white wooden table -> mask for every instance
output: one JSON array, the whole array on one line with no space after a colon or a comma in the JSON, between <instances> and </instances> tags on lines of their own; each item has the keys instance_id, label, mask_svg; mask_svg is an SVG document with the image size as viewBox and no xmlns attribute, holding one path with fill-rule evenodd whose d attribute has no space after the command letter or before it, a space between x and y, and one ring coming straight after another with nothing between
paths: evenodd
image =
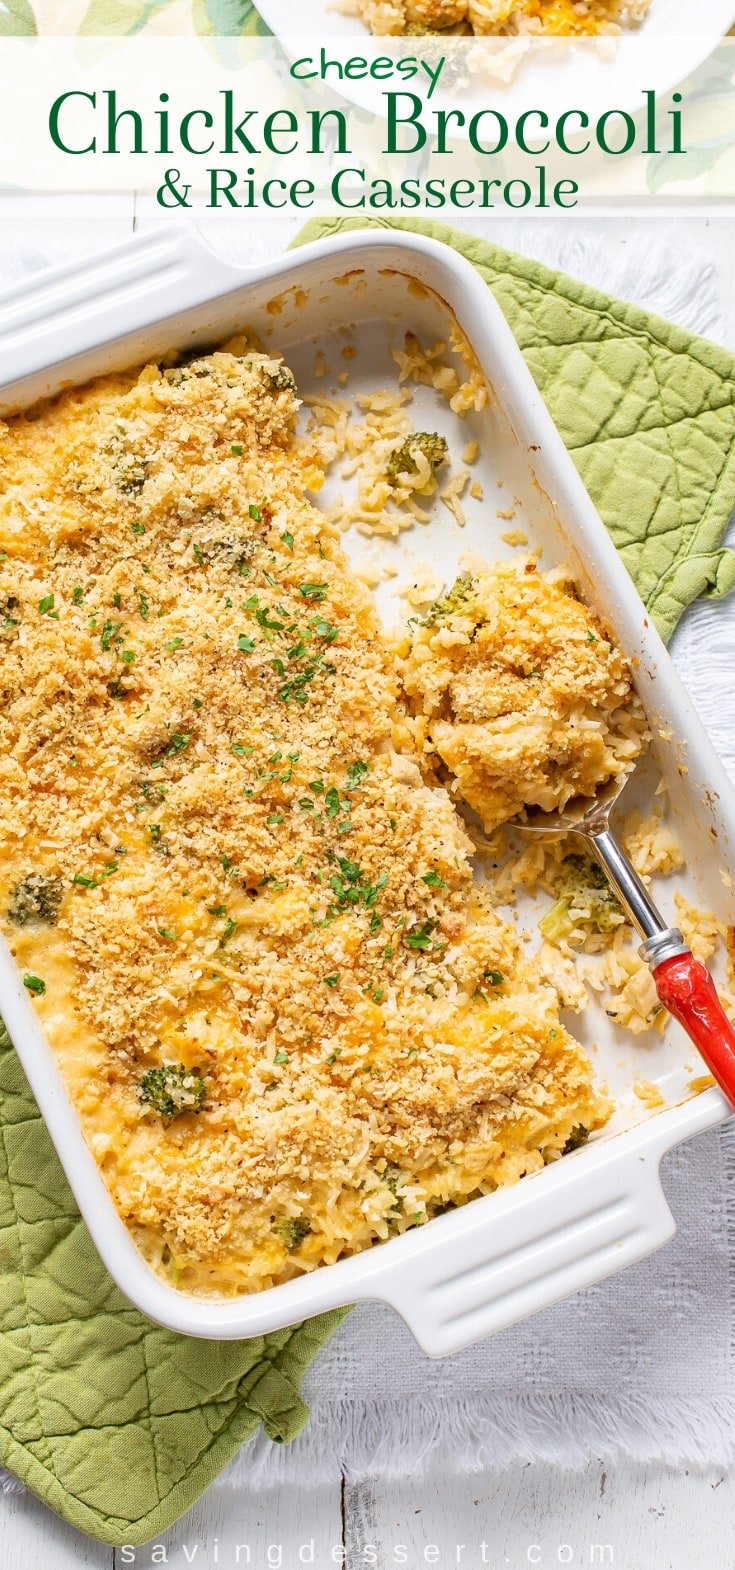
<instances>
[{"instance_id":1,"label":"white wooden table","mask_svg":"<svg viewBox=\"0 0 735 1570\"><path fill-rule=\"evenodd\" d=\"M462 1478L430 1475L401 1483L348 1484L337 1472L329 1484L310 1490L290 1486L261 1494L216 1484L180 1524L144 1549L106 1549L67 1527L27 1493L9 1492L0 1497L0 1570L70 1570L77 1565L107 1570L164 1563L179 1569L228 1570L239 1565L289 1570L300 1565L362 1567L424 1566L497 1567L614 1565L619 1570L720 1570L735 1562L730 1544L735 1527L735 1473L692 1474L665 1468L591 1463L584 1471L569 1473L545 1464ZM485 232L497 242L527 252L600 284L600 254L629 260L630 295L645 268L651 234L669 239L674 253L689 244L712 265L720 307L708 330L735 351L735 225L726 219L641 219L547 220L497 220ZM148 203L100 199L71 208L62 198L33 202L0 198L0 284L54 260L72 259L161 220ZM273 254L291 238L296 223L274 223L255 232L235 215L202 226L213 243L229 255L255 260ZM665 309L675 319L687 316L674 291Z\"/></svg>"}]
</instances>

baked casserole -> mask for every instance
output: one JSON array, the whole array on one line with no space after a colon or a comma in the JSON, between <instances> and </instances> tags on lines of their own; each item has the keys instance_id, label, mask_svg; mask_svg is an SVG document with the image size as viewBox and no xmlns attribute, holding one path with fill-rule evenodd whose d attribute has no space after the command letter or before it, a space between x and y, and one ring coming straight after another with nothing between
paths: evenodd
<instances>
[{"instance_id":1,"label":"baked casserole","mask_svg":"<svg viewBox=\"0 0 735 1570\"><path fill-rule=\"evenodd\" d=\"M0 426L0 637L3 649L0 730L0 919L116 1206L152 1267L186 1292L225 1296L265 1288L425 1222L439 1211L540 1169L605 1121L610 1109L585 1053L560 1021L558 995L473 875L473 844L426 742L430 711L417 732L419 641L410 653L388 646L370 595L349 567L336 526L308 499L322 481L314 448L296 434L298 399L289 369L237 339L216 353L101 379ZM593 619L570 594L574 618ZM443 627L443 652L458 628Z\"/></svg>"},{"instance_id":2,"label":"baked casserole","mask_svg":"<svg viewBox=\"0 0 735 1570\"><path fill-rule=\"evenodd\" d=\"M550 36L586 36L617 32L642 23L650 5L650 0L356 0L357 14L375 34L383 36L408 36L418 37L440 33L469 33L481 36L545 35Z\"/></svg>"}]
</instances>

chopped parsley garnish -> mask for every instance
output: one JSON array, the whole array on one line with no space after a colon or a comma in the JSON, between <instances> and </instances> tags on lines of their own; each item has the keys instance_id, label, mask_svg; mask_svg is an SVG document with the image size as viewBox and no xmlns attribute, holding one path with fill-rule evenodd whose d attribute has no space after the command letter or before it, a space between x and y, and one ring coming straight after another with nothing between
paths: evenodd
<instances>
[{"instance_id":1,"label":"chopped parsley garnish","mask_svg":"<svg viewBox=\"0 0 735 1570\"><path fill-rule=\"evenodd\" d=\"M422 881L429 887L446 891L447 885L436 871L432 869L422 876Z\"/></svg>"},{"instance_id":2,"label":"chopped parsley garnish","mask_svg":"<svg viewBox=\"0 0 735 1570\"><path fill-rule=\"evenodd\" d=\"M337 912L359 908L374 912L380 894L388 882L388 873L381 873L375 883L371 883L358 864L346 857L337 857L337 866L340 871L329 874L327 880L332 896L332 903L326 920L333 920ZM371 930L375 930L380 924L380 919L374 916L371 920Z\"/></svg>"},{"instance_id":3,"label":"chopped parsley garnish","mask_svg":"<svg viewBox=\"0 0 735 1570\"><path fill-rule=\"evenodd\" d=\"M274 1064L281 1066L287 1065L290 1061L289 1054L281 1049L279 1049L274 1056Z\"/></svg>"},{"instance_id":4,"label":"chopped parsley garnish","mask_svg":"<svg viewBox=\"0 0 735 1570\"><path fill-rule=\"evenodd\" d=\"M362 761L357 761L350 765L347 771L346 791L351 792L358 788L370 770L370 765Z\"/></svg>"},{"instance_id":5,"label":"chopped parsley garnish","mask_svg":"<svg viewBox=\"0 0 735 1570\"><path fill-rule=\"evenodd\" d=\"M339 628L335 625L322 618L311 619L309 625L315 635L328 644L335 642L339 635Z\"/></svg>"},{"instance_id":6,"label":"chopped parsley garnish","mask_svg":"<svg viewBox=\"0 0 735 1570\"><path fill-rule=\"evenodd\" d=\"M44 980L32 974L26 973L23 979L24 986L32 995L41 996L46 993L46 984Z\"/></svg>"},{"instance_id":7,"label":"chopped parsley garnish","mask_svg":"<svg viewBox=\"0 0 735 1570\"><path fill-rule=\"evenodd\" d=\"M483 972L483 977L490 982L492 986L497 987L503 984L504 978L503 973L496 969L491 969Z\"/></svg>"},{"instance_id":8,"label":"chopped parsley garnish","mask_svg":"<svg viewBox=\"0 0 735 1570\"><path fill-rule=\"evenodd\" d=\"M231 454L234 456L242 456L244 449L243 444L237 443L231 445Z\"/></svg>"},{"instance_id":9,"label":"chopped parsley garnish","mask_svg":"<svg viewBox=\"0 0 735 1570\"><path fill-rule=\"evenodd\" d=\"M255 640L245 634L241 634L238 638L238 648L240 652L249 653L254 652L256 645Z\"/></svg>"},{"instance_id":10,"label":"chopped parsley garnish","mask_svg":"<svg viewBox=\"0 0 735 1570\"><path fill-rule=\"evenodd\" d=\"M340 973L335 973L324 978L325 985L331 989L336 988L340 980Z\"/></svg>"},{"instance_id":11,"label":"chopped parsley garnish","mask_svg":"<svg viewBox=\"0 0 735 1570\"><path fill-rule=\"evenodd\" d=\"M190 733L180 733L176 732L172 735L166 756L173 756L187 748L189 744L191 737Z\"/></svg>"},{"instance_id":12,"label":"chopped parsley garnish","mask_svg":"<svg viewBox=\"0 0 735 1570\"><path fill-rule=\"evenodd\" d=\"M120 632L122 626L122 622L114 622L111 618L106 618L100 638L101 647L104 652L108 652L113 642L117 637Z\"/></svg>"},{"instance_id":13,"label":"chopped parsley garnish","mask_svg":"<svg viewBox=\"0 0 735 1570\"><path fill-rule=\"evenodd\" d=\"M138 536L144 535L146 532L146 528L144 524L139 522L131 524L131 531L133 535Z\"/></svg>"},{"instance_id":14,"label":"chopped parsley garnish","mask_svg":"<svg viewBox=\"0 0 735 1570\"><path fill-rule=\"evenodd\" d=\"M323 601L327 596L329 586L325 583L317 584L313 583L307 583L299 586L299 593L306 599L314 601Z\"/></svg>"},{"instance_id":15,"label":"chopped parsley garnish","mask_svg":"<svg viewBox=\"0 0 735 1570\"><path fill-rule=\"evenodd\" d=\"M294 543L294 537L290 532L284 531L280 536L281 541L284 543L289 552L293 553Z\"/></svg>"},{"instance_id":16,"label":"chopped parsley garnish","mask_svg":"<svg viewBox=\"0 0 735 1570\"><path fill-rule=\"evenodd\" d=\"M159 927L157 930L159 935L163 938L169 940L176 940L178 936L177 932L172 929L164 927Z\"/></svg>"},{"instance_id":17,"label":"chopped parsley garnish","mask_svg":"<svg viewBox=\"0 0 735 1570\"><path fill-rule=\"evenodd\" d=\"M149 616L149 602L147 597L142 591L138 591L139 613L143 620L148 620Z\"/></svg>"},{"instance_id":18,"label":"chopped parsley garnish","mask_svg":"<svg viewBox=\"0 0 735 1570\"><path fill-rule=\"evenodd\" d=\"M253 504L249 504L249 515L252 520L261 523L263 515L259 507Z\"/></svg>"},{"instance_id":19,"label":"chopped parsley garnish","mask_svg":"<svg viewBox=\"0 0 735 1570\"><path fill-rule=\"evenodd\" d=\"M52 593L41 598L38 603L38 609L40 614L50 616L54 619L58 619L58 612L54 612L55 600L55 595Z\"/></svg>"},{"instance_id":20,"label":"chopped parsley garnish","mask_svg":"<svg viewBox=\"0 0 735 1570\"><path fill-rule=\"evenodd\" d=\"M409 949L420 951L429 950L432 946L432 936L436 923L429 921L403 935L403 942Z\"/></svg>"},{"instance_id":21,"label":"chopped parsley garnish","mask_svg":"<svg viewBox=\"0 0 735 1570\"><path fill-rule=\"evenodd\" d=\"M330 786L327 790L325 796L325 804L327 817L331 819L335 818L341 810L341 802L339 793L334 786Z\"/></svg>"},{"instance_id":22,"label":"chopped parsley garnish","mask_svg":"<svg viewBox=\"0 0 735 1570\"><path fill-rule=\"evenodd\" d=\"M319 654L313 661L304 667L303 671L285 681L279 690L278 695L280 701L287 704L293 700L300 707L305 706L308 700L308 686L320 670L327 674L334 674L335 667L325 662ZM271 663L279 675L285 675L282 661L276 659Z\"/></svg>"},{"instance_id":23,"label":"chopped parsley garnish","mask_svg":"<svg viewBox=\"0 0 735 1570\"><path fill-rule=\"evenodd\" d=\"M75 586L72 591L72 600L75 605L80 605L83 600L83 590L81 586Z\"/></svg>"},{"instance_id":24,"label":"chopped parsley garnish","mask_svg":"<svg viewBox=\"0 0 735 1570\"><path fill-rule=\"evenodd\" d=\"M165 650L170 653L176 652L183 644L184 640L182 636L176 636L165 643Z\"/></svg>"},{"instance_id":25,"label":"chopped parsley garnish","mask_svg":"<svg viewBox=\"0 0 735 1570\"><path fill-rule=\"evenodd\" d=\"M283 632L287 625L285 621L274 619L271 615L270 607L258 608L255 612L256 620L261 628L268 633L274 633Z\"/></svg>"}]
</instances>

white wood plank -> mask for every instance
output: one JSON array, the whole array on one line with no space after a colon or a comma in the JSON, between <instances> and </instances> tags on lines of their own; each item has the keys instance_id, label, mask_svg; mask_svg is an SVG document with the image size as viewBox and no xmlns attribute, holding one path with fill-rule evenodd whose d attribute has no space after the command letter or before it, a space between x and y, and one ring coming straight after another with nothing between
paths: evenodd
<instances>
[{"instance_id":1,"label":"white wood plank","mask_svg":"<svg viewBox=\"0 0 735 1570\"><path fill-rule=\"evenodd\" d=\"M696 1475L661 1468L620 1464L609 1470L596 1463L580 1473L570 1473L546 1464L513 1468L501 1475L461 1478L431 1477L404 1484L348 1485L345 1492L346 1570L363 1570L370 1562L385 1570L406 1565L412 1570L425 1565L474 1570L478 1567L571 1566L573 1570L608 1564L619 1570L718 1570L729 1562L726 1548L735 1526L735 1472Z\"/></svg>"},{"instance_id":2,"label":"white wood plank","mask_svg":"<svg viewBox=\"0 0 735 1570\"><path fill-rule=\"evenodd\" d=\"M113 1570L113 1550L97 1543L63 1522L30 1493L4 1492L0 1494L0 1565L3 1570Z\"/></svg>"}]
</instances>

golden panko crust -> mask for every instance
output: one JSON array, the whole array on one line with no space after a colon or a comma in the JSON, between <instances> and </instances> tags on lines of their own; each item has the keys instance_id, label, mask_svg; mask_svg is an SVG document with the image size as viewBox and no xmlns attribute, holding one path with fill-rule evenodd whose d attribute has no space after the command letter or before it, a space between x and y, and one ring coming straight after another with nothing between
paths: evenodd
<instances>
[{"instance_id":1,"label":"golden panko crust","mask_svg":"<svg viewBox=\"0 0 735 1570\"><path fill-rule=\"evenodd\" d=\"M101 380L0 427L0 922L22 970L117 1208L153 1266L186 1291L227 1294L264 1288L425 1221L440 1208L512 1181L560 1155L580 1124L593 1129L608 1116L586 1056L559 1022L556 995L522 956L516 936L473 882L470 845L448 794L422 777L417 757L393 744L399 678L368 594L350 572L335 529L306 498L320 478L312 451L294 437L298 405L291 375L280 362L235 341L218 353ZM186 1077L176 1117L158 1111L153 1088L175 1071Z\"/></svg>"},{"instance_id":2,"label":"golden panko crust","mask_svg":"<svg viewBox=\"0 0 735 1570\"><path fill-rule=\"evenodd\" d=\"M642 22L650 6L650 0L356 0L357 13L374 34L385 36L427 34L455 30L482 36L509 36L528 35L581 36L618 32L624 27L636 26Z\"/></svg>"},{"instance_id":3,"label":"golden panko crust","mask_svg":"<svg viewBox=\"0 0 735 1570\"><path fill-rule=\"evenodd\" d=\"M501 564L486 572L459 578L450 593L432 607L422 624L414 626L402 666L403 684L415 714L416 743L440 761L455 793L477 811L488 833L532 806L549 812L563 808L573 796L593 797L601 786L630 769L647 741L645 721L625 659L579 597L571 577L562 572L539 573L532 557L518 564Z\"/></svg>"}]
</instances>

